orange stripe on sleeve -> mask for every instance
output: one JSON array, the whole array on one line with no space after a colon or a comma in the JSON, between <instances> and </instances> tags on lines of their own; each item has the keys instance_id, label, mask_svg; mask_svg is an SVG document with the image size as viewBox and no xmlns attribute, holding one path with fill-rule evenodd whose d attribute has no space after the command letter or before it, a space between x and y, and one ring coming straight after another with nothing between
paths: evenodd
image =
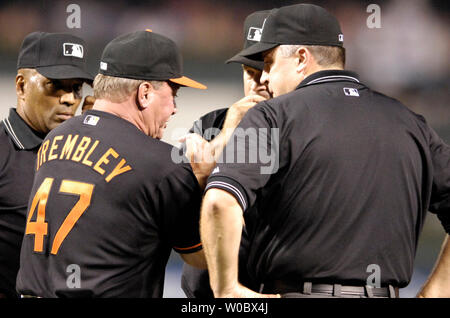
<instances>
[{"instance_id":1,"label":"orange stripe on sleeve","mask_svg":"<svg viewBox=\"0 0 450 318\"><path fill-rule=\"evenodd\" d=\"M202 245L202 243L199 243L193 246L189 247L182 248L173 246L175 247L172 248L179 250L188 250L196 248Z\"/></svg>"}]
</instances>

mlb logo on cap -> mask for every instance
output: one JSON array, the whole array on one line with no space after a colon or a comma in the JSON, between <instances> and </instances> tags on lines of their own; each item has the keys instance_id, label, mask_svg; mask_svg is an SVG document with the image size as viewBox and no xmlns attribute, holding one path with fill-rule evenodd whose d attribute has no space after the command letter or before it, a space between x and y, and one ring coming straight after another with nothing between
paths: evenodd
<instances>
[{"instance_id":1,"label":"mlb logo on cap","mask_svg":"<svg viewBox=\"0 0 450 318\"><path fill-rule=\"evenodd\" d=\"M262 30L261 28L251 27L250 26L247 38L248 40L255 41L259 42L261 40Z\"/></svg>"},{"instance_id":2,"label":"mlb logo on cap","mask_svg":"<svg viewBox=\"0 0 450 318\"><path fill-rule=\"evenodd\" d=\"M89 82L93 81L93 76L88 72L85 54L87 55L88 48L83 39L73 35L65 33L49 33L36 31L27 35L23 41L19 54L17 64L17 69L26 68L31 68L35 69L42 75L51 79L63 79L78 78L83 79Z\"/></svg>"},{"instance_id":3,"label":"mlb logo on cap","mask_svg":"<svg viewBox=\"0 0 450 318\"><path fill-rule=\"evenodd\" d=\"M83 46L79 44L71 43L64 43L63 46L63 55L66 56L71 56L79 58L83 58Z\"/></svg>"},{"instance_id":4,"label":"mlb logo on cap","mask_svg":"<svg viewBox=\"0 0 450 318\"><path fill-rule=\"evenodd\" d=\"M244 22L243 38L244 42L244 50L260 42L263 32L266 19L268 15L277 9L257 11L247 16ZM262 70L264 66L263 62L259 60L247 58L241 55L241 51L231 58L226 61L226 63L237 63L241 64L260 70Z\"/></svg>"}]
</instances>

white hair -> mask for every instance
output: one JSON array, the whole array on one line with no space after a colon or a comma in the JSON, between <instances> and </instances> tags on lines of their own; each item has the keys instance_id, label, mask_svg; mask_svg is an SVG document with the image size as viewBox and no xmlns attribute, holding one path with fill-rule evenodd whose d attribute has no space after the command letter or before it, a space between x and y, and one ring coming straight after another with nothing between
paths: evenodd
<instances>
[{"instance_id":1,"label":"white hair","mask_svg":"<svg viewBox=\"0 0 450 318\"><path fill-rule=\"evenodd\" d=\"M118 103L122 102L128 98L138 88L141 83L146 82L145 80L140 80L125 78L109 76L101 74L97 74L94 81L93 85L94 97L97 99L106 99ZM149 81L155 89L159 89L162 85L163 81Z\"/></svg>"}]
</instances>

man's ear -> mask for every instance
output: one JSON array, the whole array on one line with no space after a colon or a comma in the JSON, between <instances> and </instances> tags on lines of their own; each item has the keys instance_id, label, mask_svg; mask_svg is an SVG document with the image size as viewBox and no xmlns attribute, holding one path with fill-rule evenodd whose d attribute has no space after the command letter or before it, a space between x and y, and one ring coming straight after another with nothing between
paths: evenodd
<instances>
[{"instance_id":1,"label":"man's ear","mask_svg":"<svg viewBox=\"0 0 450 318\"><path fill-rule=\"evenodd\" d=\"M24 73L20 71L19 71L16 76L15 81L15 85L17 97L20 99L24 98L25 93L25 89L26 77Z\"/></svg>"},{"instance_id":2,"label":"man's ear","mask_svg":"<svg viewBox=\"0 0 450 318\"><path fill-rule=\"evenodd\" d=\"M312 55L311 54L309 50L305 47L301 47L296 50L295 54L297 65L296 69L297 73L304 73L307 67L311 62Z\"/></svg>"},{"instance_id":3,"label":"man's ear","mask_svg":"<svg viewBox=\"0 0 450 318\"><path fill-rule=\"evenodd\" d=\"M146 82L141 83L138 88L136 98L137 105L138 105L140 109L144 109L150 106L152 101L154 97L154 93L155 89L151 83L146 81Z\"/></svg>"}]
</instances>

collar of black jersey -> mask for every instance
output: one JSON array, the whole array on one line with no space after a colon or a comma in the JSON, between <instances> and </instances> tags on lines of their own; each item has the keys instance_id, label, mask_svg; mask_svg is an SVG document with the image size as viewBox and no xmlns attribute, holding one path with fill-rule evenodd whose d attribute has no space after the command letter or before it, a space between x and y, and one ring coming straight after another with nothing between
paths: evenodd
<instances>
[{"instance_id":1,"label":"collar of black jersey","mask_svg":"<svg viewBox=\"0 0 450 318\"><path fill-rule=\"evenodd\" d=\"M309 85L330 82L343 81L347 81L359 83L359 76L355 72L343 70L322 70L324 71L319 71L312 74L308 76L298 85L296 89L298 89Z\"/></svg>"},{"instance_id":2,"label":"collar of black jersey","mask_svg":"<svg viewBox=\"0 0 450 318\"><path fill-rule=\"evenodd\" d=\"M17 113L16 108L11 108L9 114L8 118L5 118L2 122L5 127L7 133L19 149L24 150L30 150L40 146L43 140L44 136L33 130Z\"/></svg>"}]
</instances>

